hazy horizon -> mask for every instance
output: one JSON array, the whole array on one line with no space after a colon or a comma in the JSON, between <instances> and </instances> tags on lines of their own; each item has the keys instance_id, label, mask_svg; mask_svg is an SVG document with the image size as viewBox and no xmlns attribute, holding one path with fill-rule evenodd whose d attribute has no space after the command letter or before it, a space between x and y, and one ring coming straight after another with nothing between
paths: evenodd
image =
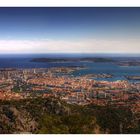
<instances>
[{"instance_id":1,"label":"hazy horizon","mask_svg":"<svg viewBox=\"0 0 140 140\"><path fill-rule=\"evenodd\" d=\"M1 30L0 39L0 53L49 53L130 53L134 54L140 52L140 8L122 8L115 8L87 7L89 8L81 7L74 7L76 8L68 7L63 8L61 7L27 7L23 7L15 8L17 7L10 8L0 7L0 32Z\"/></svg>"},{"instance_id":2,"label":"hazy horizon","mask_svg":"<svg viewBox=\"0 0 140 140\"><path fill-rule=\"evenodd\" d=\"M123 54L123 53L118 54L120 53L15 53L17 54L11 53L6 53L4 54L0 54L0 58L16 57L28 57L26 58L31 57L47 57L45 58L50 57L56 58L63 57L113 57L111 58L116 57L140 57L140 54L136 53L138 54L127 53Z\"/></svg>"}]
</instances>

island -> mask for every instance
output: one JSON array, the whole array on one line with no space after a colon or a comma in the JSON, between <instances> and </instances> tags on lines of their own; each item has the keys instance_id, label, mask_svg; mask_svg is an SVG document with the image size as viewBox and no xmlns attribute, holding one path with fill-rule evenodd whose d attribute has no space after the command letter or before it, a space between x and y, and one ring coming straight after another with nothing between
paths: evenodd
<instances>
[{"instance_id":1,"label":"island","mask_svg":"<svg viewBox=\"0 0 140 140\"><path fill-rule=\"evenodd\" d=\"M140 75L136 76L125 76L126 79L131 80L140 80Z\"/></svg>"},{"instance_id":2,"label":"island","mask_svg":"<svg viewBox=\"0 0 140 140\"><path fill-rule=\"evenodd\" d=\"M140 66L140 61L121 61L117 63L117 65L122 66Z\"/></svg>"},{"instance_id":3,"label":"island","mask_svg":"<svg viewBox=\"0 0 140 140\"><path fill-rule=\"evenodd\" d=\"M42 63L47 62L114 62L115 60L108 58L96 58L89 57L85 58L34 58L29 62L44 62Z\"/></svg>"}]
</instances>

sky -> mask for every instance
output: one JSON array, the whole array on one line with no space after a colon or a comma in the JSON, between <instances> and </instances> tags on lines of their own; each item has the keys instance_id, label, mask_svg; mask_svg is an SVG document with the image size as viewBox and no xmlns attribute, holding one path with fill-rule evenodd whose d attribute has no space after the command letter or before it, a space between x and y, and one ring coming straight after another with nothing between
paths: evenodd
<instances>
[{"instance_id":1,"label":"sky","mask_svg":"<svg viewBox=\"0 0 140 140\"><path fill-rule=\"evenodd\" d=\"M0 54L11 53L127 53L140 53L140 8L98 8L100 7L92 8L72 8L68 7L62 8L61 7L39 8L4 8L0 7Z\"/></svg>"}]
</instances>

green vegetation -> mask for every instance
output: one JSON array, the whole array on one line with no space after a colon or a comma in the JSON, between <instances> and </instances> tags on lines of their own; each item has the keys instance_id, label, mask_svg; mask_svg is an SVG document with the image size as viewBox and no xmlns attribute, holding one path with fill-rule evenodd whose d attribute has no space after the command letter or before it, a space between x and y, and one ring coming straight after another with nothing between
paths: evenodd
<instances>
[{"instance_id":1,"label":"green vegetation","mask_svg":"<svg viewBox=\"0 0 140 140\"><path fill-rule=\"evenodd\" d=\"M18 93L20 92L20 87L16 86L14 86L12 90L13 92Z\"/></svg>"},{"instance_id":2,"label":"green vegetation","mask_svg":"<svg viewBox=\"0 0 140 140\"><path fill-rule=\"evenodd\" d=\"M26 99L18 101L13 100L9 101L0 101L0 133L26 133L24 132L39 134L84 134L107 133L115 134L122 133L140 133L140 122L138 118L127 108L122 107L118 108L109 105L104 107L98 106L89 105L85 106L71 105L59 100L60 99L52 98L43 99L38 97L33 99Z\"/></svg>"}]
</instances>

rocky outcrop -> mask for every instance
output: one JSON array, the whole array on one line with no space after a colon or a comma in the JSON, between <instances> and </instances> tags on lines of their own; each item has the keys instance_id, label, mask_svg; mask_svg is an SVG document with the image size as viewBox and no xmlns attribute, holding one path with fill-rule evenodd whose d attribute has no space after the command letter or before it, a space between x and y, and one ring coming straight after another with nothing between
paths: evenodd
<instances>
[{"instance_id":1,"label":"rocky outcrop","mask_svg":"<svg viewBox=\"0 0 140 140\"><path fill-rule=\"evenodd\" d=\"M10 134L8 133L28 133L33 132L35 131L37 127L37 123L36 122L26 110L22 109L23 110L19 109L19 110L14 106L1 106L0 109L0 131L1 135L3 133L7 134L6 133Z\"/></svg>"}]
</instances>

